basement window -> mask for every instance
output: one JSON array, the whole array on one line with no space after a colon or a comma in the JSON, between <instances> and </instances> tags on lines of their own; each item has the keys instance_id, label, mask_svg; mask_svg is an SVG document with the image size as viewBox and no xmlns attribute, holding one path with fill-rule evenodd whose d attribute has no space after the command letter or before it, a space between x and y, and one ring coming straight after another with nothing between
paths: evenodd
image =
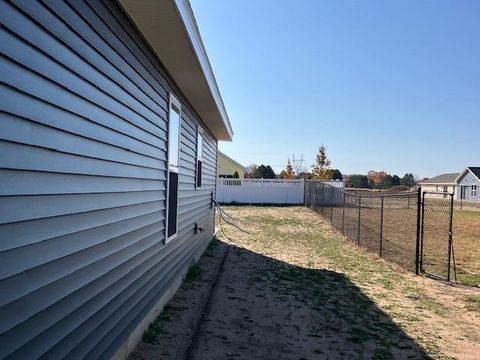
<instances>
[{"instance_id":1,"label":"basement window","mask_svg":"<svg viewBox=\"0 0 480 360\"><path fill-rule=\"evenodd\" d=\"M197 155L196 176L196 187L201 189L202 185L202 176L203 154L203 144L204 140L203 136L203 130L199 127L198 126L197 137Z\"/></svg>"},{"instance_id":2,"label":"basement window","mask_svg":"<svg viewBox=\"0 0 480 360\"><path fill-rule=\"evenodd\" d=\"M167 243L177 235L178 223L178 194L179 172L180 144L181 120L181 106L179 101L172 95L170 95L169 113L168 120L168 151L167 155L168 159L167 174L166 205L166 231L165 242Z\"/></svg>"}]
</instances>

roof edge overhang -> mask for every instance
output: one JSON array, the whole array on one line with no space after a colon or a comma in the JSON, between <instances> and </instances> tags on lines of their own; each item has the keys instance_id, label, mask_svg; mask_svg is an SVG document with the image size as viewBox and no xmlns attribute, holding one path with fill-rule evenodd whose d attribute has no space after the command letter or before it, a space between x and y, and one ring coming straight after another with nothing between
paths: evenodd
<instances>
[{"instance_id":1,"label":"roof edge overhang","mask_svg":"<svg viewBox=\"0 0 480 360\"><path fill-rule=\"evenodd\" d=\"M469 171L475 178L477 178L480 182L480 178L469 168L471 167L467 167L463 172L461 172L455 180L455 181L458 185L460 182Z\"/></svg>"},{"instance_id":2,"label":"roof edge overhang","mask_svg":"<svg viewBox=\"0 0 480 360\"><path fill-rule=\"evenodd\" d=\"M189 102L213 135L219 140L231 141L233 136L232 128L210 63L197 26L189 0L119 0L120 4L136 26Z\"/></svg>"},{"instance_id":3,"label":"roof edge overhang","mask_svg":"<svg viewBox=\"0 0 480 360\"><path fill-rule=\"evenodd\" d=\"M447 183L443 182L436 183L420 182L418 184L419 186L426 185L434 185L438 186L442 185L455 186L459 184L452 182Z\"/></svg>"},{"instance_id":4,"label":"roof edge overhang","mask_svg":"<svg viewBox=\"0 0 480 360\"><path fill-rule=\"evenodd\" d=\"M237 166L242 168L245 171L243 172L247 172L247 168L229 156L219 150L218 149L218 154L237 165Z\"/></svg>"}]
</instances>

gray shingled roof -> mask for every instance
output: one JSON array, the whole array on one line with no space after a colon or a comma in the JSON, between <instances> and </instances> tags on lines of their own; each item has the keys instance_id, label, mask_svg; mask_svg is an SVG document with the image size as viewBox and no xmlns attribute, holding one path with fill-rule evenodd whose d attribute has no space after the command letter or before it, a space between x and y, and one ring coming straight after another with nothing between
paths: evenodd
<instances>
[{"instance_id":1,"label":"gray shingled roof","mask_svg":"<svg viewBox=\"0 0 480 360\"><path fill-rule=\"evenodd\" d=\"M461 174L459 173L445 173L447 174L442 174L421 182L423 184L447 184L454 183L456 178Z\"/></svg>"},{"instance_id":2,"label":"gray shingled roof","mask_svg":"<svg viewBox=\"0 0 480 360\"><path fill-rule=\"evenodd\" d=\"M480 167L468 167L468 169L474 173L476 177L480 179Z\"/></svg>"}]
</instances>

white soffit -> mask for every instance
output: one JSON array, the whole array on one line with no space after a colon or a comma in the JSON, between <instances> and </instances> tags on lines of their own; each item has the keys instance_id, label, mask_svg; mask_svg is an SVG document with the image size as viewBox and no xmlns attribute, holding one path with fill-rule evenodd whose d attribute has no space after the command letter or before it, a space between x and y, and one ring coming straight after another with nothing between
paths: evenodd
<instances>
[{"instance_id":1,"label":"white soffit","mask_svg":"<svg viewBox=\"0 0 480 360\"><path fill-rule=\"evenodd\" d=\"M215 78L199 33L191 7L188 0L120 0L120 3L128 14L174 80L206 125L217 139L231 141L233 133Z\"/></svg>"}]
</instances>

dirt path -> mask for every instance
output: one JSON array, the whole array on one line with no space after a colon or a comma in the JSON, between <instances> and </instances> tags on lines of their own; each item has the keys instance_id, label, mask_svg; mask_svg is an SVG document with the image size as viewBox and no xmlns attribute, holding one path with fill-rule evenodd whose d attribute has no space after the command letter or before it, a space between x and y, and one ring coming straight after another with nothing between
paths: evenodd
<instances>
[{"instance_id":1,"label":"dirt path","mask_svg":"<svg viewBox=\"0 0 480 360\"><path fill-rule=\"evenodd\" d=\"M132 359L190 358L195 359L359 359L449 358L475 359L480 352L480 315L477 302L469 300L479 295L478 289L458 288L431 280L415 276L359 250L339 238L330 226L317 215L305 208L243 207L230 207L225 210L237 219L237 223L252 234L247 235L230 226L224 226L226 236L214 242L175 297L132 356ZM223 270L214 288L213 279L227 248L229 249ZM201 315L213 287L209 307L203 317Z\"/></svg>"}]
</instances>

